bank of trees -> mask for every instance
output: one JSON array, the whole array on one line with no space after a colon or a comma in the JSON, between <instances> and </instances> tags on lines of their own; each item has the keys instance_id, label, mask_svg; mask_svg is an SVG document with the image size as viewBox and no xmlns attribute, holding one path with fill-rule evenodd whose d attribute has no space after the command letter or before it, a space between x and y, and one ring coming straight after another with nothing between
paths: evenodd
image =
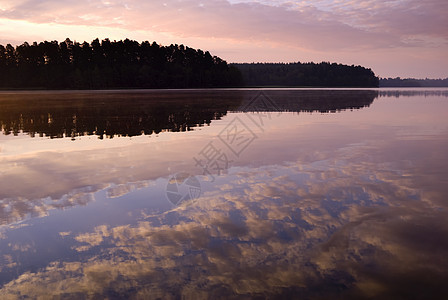
<instances>
[{"instance_id":1,"label":"bank of trees","mask_svg":"<svg viewBox=\"0 0 448 300\"><path fill-rule=\"evenodd\" d=\"M395 78L381 78L380 81L380 87L448 87L448 78L442 79L431 79L425 78L427 79L404 78L397 77Z\"/></svg>"},{"instance_id":2,"label":"bank of trees","mask_svg":"<svg viewBox=\"0 0 448 300\"><path fill-rule=\"evenodd\" d=\"M81 43L67 39L63 42L53 41L35 42L31 44L26 42L16 47L9 44L5 46L0 45L0 88L7 89L13 88L72 89L150 88L195 88L257 86L289 86L293 87L308 86L337 87L378 87L378 79L371 70L360 66L350 66L328 62L316 63L275 63L230 64L216 56L212 56L209 52L180 45L163 46L156 43L140 42L127 39L123 41L95 40L90 43L85 42Z\"/></svg>"},{"instance_id":3,"label":"bank of trees","mask_svg":"<svg viewBox=\"0 0 448 300\"><path fill-rule=\"evenodd\" d=\"M377 87L379 80L371 69L365 68L361 66L351 66L340 64L326 62L318 63L270 63L232 64L240 70L243 76L245 86L280 86L293 87L310 86L315 87L319 86L324 87Z\"/></svg>"},{"instance_id":4,"label":"bank of trees","mask_svg":"<svg viewBox=\"0 0 448 300\"><path fill-rule=\"evenodd\" d=\"M123 41L111 41L107 39L100 41L96 39L90 43L78 43L67 39L63 42L51 41L30 44L26 42L16 48L9 44L5 46L0 45L0 87L5 88L82 89L125 88L173 88L218 87L237 86L241 84L241 73L234 67L230 66L222 59L207 52L180 45L162 46L154 42L139 42L127 39Z\"/></svg>"}]
</instances>

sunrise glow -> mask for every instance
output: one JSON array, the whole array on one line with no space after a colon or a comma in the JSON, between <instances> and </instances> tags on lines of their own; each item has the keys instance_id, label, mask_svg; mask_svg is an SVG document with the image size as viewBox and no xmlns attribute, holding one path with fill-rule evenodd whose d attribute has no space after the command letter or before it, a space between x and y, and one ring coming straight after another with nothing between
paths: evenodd
<instances>
[{"instance_id":1,"label":"sunrise glow","mask_svg":"<svg viewBox=\"0 0 448 300\"><path fill-rule=\"evenodd\" d=\"M95 38L117 40L128 38L140 41L155 41L165 45L175 43L208 50L230 62L256 62L333 61L348 64L361 65L372 68L377 75L383 77L407 77L432 78L447 77L448 62L446 58L448 53L448 4L445 0L418 1L414 0L376 1L371 0L313 1L295 1L269 0L265 1L191 0L156 0L152 1L132 0L80 0L76 1L2 0L0 4L0 43L17 45L26 41L30 42L55 39L61 41L68 37L73 40L90 42Z\"/></svg>"}]
</instances>

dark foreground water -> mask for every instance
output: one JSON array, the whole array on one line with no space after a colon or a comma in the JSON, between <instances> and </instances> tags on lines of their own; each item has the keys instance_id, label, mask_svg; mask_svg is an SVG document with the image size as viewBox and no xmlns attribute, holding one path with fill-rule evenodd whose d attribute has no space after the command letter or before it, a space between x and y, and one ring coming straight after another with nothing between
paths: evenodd
<instances>
[{"instance_id":1,"label":"dark foreground water","mask_svg":"<svg viewBox=\"0 0 448 300\"><path fill-rule=\"evenodd\" d=\"M178 91L56 92L0 92L0 299L80 299L265 299L448 299L448 89L310 90L286 90L200 90Z\"/></svg>"}]
</instances>

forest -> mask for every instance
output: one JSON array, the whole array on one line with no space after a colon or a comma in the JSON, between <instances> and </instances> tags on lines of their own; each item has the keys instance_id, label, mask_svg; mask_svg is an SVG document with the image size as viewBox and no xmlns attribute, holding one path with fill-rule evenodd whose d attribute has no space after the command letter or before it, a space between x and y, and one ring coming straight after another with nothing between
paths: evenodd
<instances>
[{"instance_id":1,"label":"forest","mask_svg":"<svg viewBox=\"0 0 448 300\"><path fill-rule=\"evenodd\" d=\"M146 41L141 43L128 39L116 41L94 39L91 43L86 42L80 43L67 38L64 42L52 41L25 43L15 47L10 44L4 46L0 44L0 89L104 89L149 88L197 88L279 86L288 87L377 87L379 80L371 69L360 66L351 66L327 62L317 63L257 63L229 64L224 60L205 51L175 44L164 46Z\"/></svg>"},{"instance_id":2,"label":"forest","mask_svg":"<svg viewBox=\"0 0 448 300\"><path fill-rule=\"evenodd\" d=\"M431 79L425 78L427 79L404 78L397 77L395 78L381 78L380 81L380 87L448 87L448 78L442 79Z\"/></svg>"},{"instance_id":3,"label":"forest","mask_svg":"<svg viewBox=\"0 0 448 300\"><path fill-rule=\"evenodd\" d=\"M243 77L244 85L253 87L262 86L304 87L378 87L379 81L372 70L361 66L347 65L326 62L316 63L303 63L297 62L295 63L255 63L231 64L241 71Z\"/></svg>"},{"instance_id":4,"label":"forest","mask_svg":"<svg viewBox=\"0 0 448 300\"><path fill-rule=\"evenodd\" d=\"M235 67L229 66L227 62L216 56L212 56L208 51L197 50L181 45L162 46L154 42L150 43L146 41L141 43L127 39L123 41L111 41L107 39L100 41L96 39L90 43L85 42L79 43L67 39L63 42L53 41L28 44L27 42L14 48L10 43L6 47L0 44L0 88L72 89L143 88L200 88L237 86L241 85L241 74Z\"/></svg>"}]
</instances>

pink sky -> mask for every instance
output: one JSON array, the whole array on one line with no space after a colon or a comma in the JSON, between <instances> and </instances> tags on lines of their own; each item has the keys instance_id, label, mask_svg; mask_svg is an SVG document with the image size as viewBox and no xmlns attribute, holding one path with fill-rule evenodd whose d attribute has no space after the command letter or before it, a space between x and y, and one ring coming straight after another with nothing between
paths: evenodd
<instances>
[{"instance_id":1,"label":"pink sky","mask_svg":"<svg viewBox=\"0 0 448 300\"><path fill-rule=\"evenodd\" d=\"M164 44L178 43L206 50L230 62L262 62L327 61L371 67L377 75L383 77L415 77L444 78L448 76L448 0L326 0L304 1L267 0L150 0L0 0L0 43L20 44L26 41L63 40L67 37L79 41L90 41L97 38L148 40Z\"/></svg>"}]
</instances>

